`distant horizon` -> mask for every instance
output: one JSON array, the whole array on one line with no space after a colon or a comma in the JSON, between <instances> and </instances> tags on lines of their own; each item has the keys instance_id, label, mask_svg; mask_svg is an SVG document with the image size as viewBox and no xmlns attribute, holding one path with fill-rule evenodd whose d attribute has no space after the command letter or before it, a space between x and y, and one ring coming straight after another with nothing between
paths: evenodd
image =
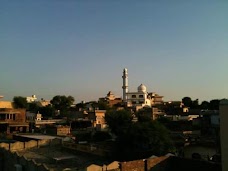
<instances>
[{"instance_id":1,"label":"distant horizon","mask_svg":"<svg viewBox=\"0 0 228 171\"><path fill-rule=\"evenodd\" d=\"M129 1L76 1L26 0L22 1L13 0L2 2L0 7L1 13L0 18L1 30L0 49L1 53L0 70L0 95L3 95L5 100L12 100L14 96L30 96L34 93L39 99L43 98L51 100L55 95L70 95L74 97L76 102L96 100L100 97L105 97L109 90L117 96L122 96L122 74L123 68L128 68L129 74L129 91L136 91L138 86L142 83L147 87L148 92L155 92L163 96L165 101L176 101L188 96L194 100L198 98L200 102L206 100L227 98L228 92L227 66L228 62L228 21L228 1L203 1L194 0L185 2L181 1L164 2L158 1Z\"/></svg>"}]
</instances>

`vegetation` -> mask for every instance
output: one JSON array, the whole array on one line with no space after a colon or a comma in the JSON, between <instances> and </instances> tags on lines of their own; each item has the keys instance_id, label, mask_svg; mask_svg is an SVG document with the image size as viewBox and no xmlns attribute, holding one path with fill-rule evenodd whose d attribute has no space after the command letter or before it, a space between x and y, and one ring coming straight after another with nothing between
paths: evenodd
<instances>
[{"instance_id":1,"label":"vegetation","mask_svg":"<svg viewBox=\"0 0 228 171\"><path fill-rule=\"evenodd\" d=\"M105 119L111 130L117 137L116 142L116 146L115 153L119 160L131 160L140 158L144 157L148 157L153 154L156 155L161 155L171 151L173 147L168 131L163 125L156 121L152 121L147 115L147 111L150 109L144 109L135 114L138 116L139 120L138 122L132 122L132 116L130 112L126 110L114 111L110 111L106 113Z\"/></svg>"},{"instance_id":2,"label":"vegetation","mask_svg":"<svg viewBox=\"0 0 228 171\"><path fill-rule=\"evenodd\" d=\"M109 110L111 111L106 112L105 119L112 133L113 133L118 136L119 135L123 133L132 123L132 119L133 119L131 112L127 110L121 110L117 111L113 110Z\"/></svg>"},{"instance_id":3,"label":"vegetation","mask_svg":"<svg viewBox=\"0 0 228 171\"><path fill-rule=\"evenodd\" d=\"M74 98L71 96L65 97L67 96L61 95L63 96L57 95L56 97L55 95L51 101L51 103L56 110L59 110L61 115L67 114L66 113L67 111L73 103L74 102Z\"/></svg>"},{"instance_id":4,"label":"vegetation","mask_svg":"<svg viewBox=\"0 0 228 171\"><path fill-rule=\"evenodd\" d=\"M96 131L92 137L92 140L95 142L99 142L111 139L111 135L107 132L101 131L97 131L97 133Z\"/></svg>"},{"instance_id":5,"label":"vegetation","mask_svg":"<svg viewBox=\"0 0 228 171\"><path fill-rule=\"evenodd\" d=\"M26 98L21 96L15 96L13 99L14 107L17 108L26 108L26 110L28 106Z\"/></svg>"},{"instance_id":6,"label":"vegetation","mask_svg":"<svg viewBox=\"0 0 228 171\"><path fill-rule=\"evenodd\" d=\"M44 118L51 117L55 115L55 109L50 105L46 105L48 106L41 107L40 106L38 110L40 111L38 112L42 114Z\"/></svg>"},{"instance_id":7,"label":"vegetation","mask_svg":"<svg viewBox=\"0 0 228 171\"><path fill-rule=\"evenodd\" d=\"M206 109L211 110L219 110L219 106L220 100L218 99L214 99L209 101L211 102L205 101L204 101L199 105L198 99L194 100L193 100L189 97L184 97L182 100L183 104L187 107L189 107L193 109L199 109L208 110Z\"/></svg>"}]
</instances>

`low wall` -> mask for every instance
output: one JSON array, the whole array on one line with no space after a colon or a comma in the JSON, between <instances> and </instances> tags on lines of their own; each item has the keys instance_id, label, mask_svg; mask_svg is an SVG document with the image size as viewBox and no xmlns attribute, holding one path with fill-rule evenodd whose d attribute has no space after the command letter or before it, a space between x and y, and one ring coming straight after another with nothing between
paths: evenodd
<instances>
[{"instance_id":1,"label":"low wall","mask_svg":"<svg viewBox=\"0 0 228 171\"><path fill-rule=\"evenodd\" d=\"M221 164L206 161L189 159L176 157L174 156L160 156L162 157L157 157L139 160L124 162L120 162L120 170L123 171L192 171L196 170L205 171L221 171Z\"/></svg>"},{"instance_id":2,"label":"low wall","mask_svg":"<svg viewBox=\"0 0 228 171\"><path fill-rule=\"evenodd\" d=\"M17 152L12 152L3 148L0 148L0 153L2 158L1 159L0 166L0 170L3 171L16 171L16 165L22 169L24 171L53 171L53 169L49 169L45 164L39 164L35 162L35 160L28 159L24 156L19 155Z\"/></svg>"},{"instance_id":3,"label":"low wall","mask_svg":"<svg viewBox=\"0 0 228 171\"><path fill-rule=\"evenodd\" d=\"M170 157L167 156L163 156L159 157L151 158L147 159L147 170L156 171L156 170L163 171L163 170L165 171L167 167L168 158Z\"/></svg>"},{"instance_id":4,"label":"low wall","mask_svg":"<svg viewBox=\"0 0 228 171\"><path fill-rule=\"evenodd\" d=\"M82 152L87 153L89 153L95 155L104 157L105 156L107 157L110 152L106 150L91 146L78 144L71 143L67 143L65 141L62 145L62 147L68 149Z\"/></svg>"},{"instance_id":5,"label":"low wall","mask_svg":"<svg viewBox=\"0 0 228 171\"><path fill-rule=\"evenodd\" d=\"M120 162L120 170L123 171L145 171L145 160L141 159L143 160L139 160L124 162Z\"/></svg>"},{"instance_id":6,"label":"low wall","mask_svg":"<svg viewBox=\"0 0 228 171\"><path fill-rule=\"evenodd\" d=\"M19 141L12 143L0 143L0 148L4 148L4 149L12 151L16 151L25 149L34 148L45 146L50 146L61 145L62 143L63 142L59 139L53 139L51 140L40 140L34 141L36 140L31 140L27 142L19 142Z\"/></svg>"}]
</instances>

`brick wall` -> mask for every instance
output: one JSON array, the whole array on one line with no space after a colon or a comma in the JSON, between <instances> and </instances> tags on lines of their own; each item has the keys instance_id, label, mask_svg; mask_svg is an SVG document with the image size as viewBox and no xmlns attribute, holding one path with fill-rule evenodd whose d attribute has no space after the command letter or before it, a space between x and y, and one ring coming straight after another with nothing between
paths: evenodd
<instances>
[{"instance_id":1,"label":"brick wall","mask_svg":"<svg viewBox=\"0 0 228 171\"><path fill-rule=\"evenodd\" d=\"M153 168L157 165L159 164L164 166L166 162L165 161L170 157L166 156L163 156L159 157L151 158L147 159L147 170L151 170ZM162 164L163 161L164 164Z\"/></svg>"},{"instance_id":2,"label":"brick wall","mask_svg":"<svg viewBox=\"0 0 228 171\"><path fill-rule=\"evenodd\" d=\"M120 163L120 167L121 171L145 171L145 161L143 160L134 160L136 161L121 162Z\"/></svg>"}]
</instances>

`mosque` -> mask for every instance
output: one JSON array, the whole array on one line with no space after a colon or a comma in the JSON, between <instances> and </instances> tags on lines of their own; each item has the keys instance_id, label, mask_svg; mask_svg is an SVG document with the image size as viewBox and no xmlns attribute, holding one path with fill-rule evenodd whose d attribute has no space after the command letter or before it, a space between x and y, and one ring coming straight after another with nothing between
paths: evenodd
<instances>
[{"instance_id":1,"label":"mosque","mask_svg":"<svg viewBox=\"0 0 228 171\"><path fill-rule=\"evenodd\" d=\"M128 107L135 107L139 109L139 108L146 107L151 107L157 104L162 104L163 102L162 98L164 97L157 94L152 92L153 93L148 93L147 90L146 86L142 84L138 86L137 91L135 92L129 92L128 89L128 70L125 68L123 71L123 77L122 75L123 81L123 87L122 85L123 93L123 101L127 106Z\"/></svg>"}]
</instances>

